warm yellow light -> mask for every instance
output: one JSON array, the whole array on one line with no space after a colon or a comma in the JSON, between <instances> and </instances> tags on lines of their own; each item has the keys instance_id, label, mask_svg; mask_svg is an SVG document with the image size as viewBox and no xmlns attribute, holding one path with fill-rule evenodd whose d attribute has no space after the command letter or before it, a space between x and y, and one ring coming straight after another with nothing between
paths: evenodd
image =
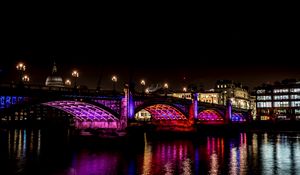
<instances>
[{"instance_id":1,"label":"warm yellow light","mask_svg":"<svg viewBox=\"0 0 300 175\"><path fill-rule=\"evenodd\" d=\"M164 85L165 90L166 89L168 88L168 84L166 82Z\"/></svg>"},{"instance_id":2,"label":"warm yellow light","mask_svg":"<svg viewBox=\"0 0 300 175\"><path fill-rule=\"evenodd\" d=\"M187 88L185 87L183 87L183 92L187 92Z\"/></svg>"},{"instance_id":3,"label":"warm yellow light","mask_svg":"<svg viewBox=\"0 0 300 175\"><path fill-rule=\"evenodd\" d=\"M71 84L71 82L68 78L65 82L65 86L66 85L70 86Z\"/></svg>"},{"instance_id":4,"label":"warm yellow light","mask_svg":"<svg viewBox=\"0 0 300 175\"><path fill-rule=\"evenodd\" d=\"M29 82L30 79L28 75L24 75L22 78L23 81L25 82Z\"/></svg>"},{"instance_id":5,"label":"warm yellow light","mask_svg":"<svg viewBox=\"0 0 300 175\"><path fill-rule=\"evenodd\" d=\"M72 72L72 76L76 78L80 77L79 76L79 72L75 70Z\"/></svg>"},{"instance_id":6,"label":"warm yellow light","mask_svg":"<svg viewBox=\"0 0 300 175\"><path fill-rule=\"evenodd\" d=\"M112 76L112 80L113 82L117 82L117 76Z\"/></svg>"},{"instance_id":7,"label":"warm yellow light","mask_svg":"<svg viewBox=\"0 0 300 175\"><path fill-rule=\"evenodd\" d=\"M146 88L145 93L149 94L150 92L148 88Z\"/></svg>"},{"instance_id":8,"label":"warm yellow light","mask_svg":"<svg viewBox=\"0 0 300 175\"><path fill-rule=\"evenodd\" d=\"M26 68L25 64L21 63L20 63L16 66L17 70L24 71L26 70Z\"/></svg>"},{"instance_id":9,"label":"warm yellow light","mask_svg":"<svg viewBox=\"0 0 300 175\"><path fill-rule=\"evenodd\" d=\"M141 82L140 82L143 87L145 84L145 80L141 80Z\"/></svg>"}]
</instances>

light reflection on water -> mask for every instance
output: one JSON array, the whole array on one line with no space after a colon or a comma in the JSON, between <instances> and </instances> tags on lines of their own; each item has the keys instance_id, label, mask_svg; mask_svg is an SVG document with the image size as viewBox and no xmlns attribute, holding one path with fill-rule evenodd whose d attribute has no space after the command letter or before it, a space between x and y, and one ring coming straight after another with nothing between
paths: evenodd
<instances>
[{"instance_id":1,"label":"light reflection on water","mask_svg":"<svg viewBox=\"0 0 300 175\"><path fill-rule=\"evenodd\" d=\"M66 134L52 133L38 129L13 129L11 130L2 130L0 144L0 174L77 174L176 174L254 174L300 174L300 133L241 133L231 136L200 136L193 138L157 138L149 137L146 133L135 140L126 140L123 142L114 142L94 139L75 141Z\"/></svg>"}]
</instances>

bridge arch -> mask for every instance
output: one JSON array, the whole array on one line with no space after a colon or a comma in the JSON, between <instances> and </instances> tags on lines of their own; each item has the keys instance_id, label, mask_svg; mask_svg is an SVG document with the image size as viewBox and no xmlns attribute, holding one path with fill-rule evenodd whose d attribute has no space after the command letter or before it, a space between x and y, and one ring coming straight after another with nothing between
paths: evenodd
<instances>
[{"instance_id":1,"label":"bridge arch","mask_svg":"<svg viewBox=\"0 0 300 175\"><path fill-rule=\"evenodd\" d=\"M64 111L73 116L74 116L75 120L75 126L78 128L118 128L119 119L116 116L116 115L106 109L103 109L106 107L101 107L85 102L77 101L66 100L62 101L54 101L43 103L42 104L46 106L48 106Z\"/></svg>"},{"instance_id":2,"label":"bridge arch","mask_svg":"<svg viewBox=\"0 0 300 175\"><path fill-rule=\"evenodd\" d=\"M136 114L141 111L148 112L151 116L151 120L166 120L164 121L173 120L185 120L189 119L187 117L182 110L175 106L170 104L162 103L159 103L155 104L149 104L141 106L135 109L135 114Z\"/></svg>"},{"instance_id":3,"label":"bridge arch","mask_svg":"<svg viewBox=\"0 0 300 175\"><path fill-rule=\"evenodd\" d=\"M205 109L201 111L200 111L197 116L198 121L202 122L213 123L224 123L224 114L220 111L216 109Z\"/></svg>"}]
</instances>

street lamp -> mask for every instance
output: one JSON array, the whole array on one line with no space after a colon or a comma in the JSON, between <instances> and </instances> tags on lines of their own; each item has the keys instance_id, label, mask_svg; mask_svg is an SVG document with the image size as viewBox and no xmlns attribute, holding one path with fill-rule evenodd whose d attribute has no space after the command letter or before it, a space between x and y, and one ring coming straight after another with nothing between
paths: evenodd
<instances>
[{"instance_id":1,"label":"street lamp","mask_svg":"<svg viewBox=\"0 0 300 175\"><path fill-rule=\"evenodd\" d=\"M116 89L117 76L114 75L114 77L113 75L111 80L113 81L113 91L117 90Z\"/></svg>"},{"instance_id":2,"label":"street lamp","mask_svg":"<svg viewBox=\"0 0 300 175\"><path fill-rule=\"evenodd\" d=\"M165 95L166 97L167 95L168 83L165 83L163 87L164 87Z\"/></svg>"},{"instance_id":3,"label":"street lamp","mask_svg":"<svg viewBox=\"0 0 300 175\"><path fill-rule=\"evenodd\" d=\"M74 77L74 88L77 88L77 79L79 76L79 72L76 70L75 69L72 73L72 77Z\"/></svg>"},{"instance_id":4,"label":"street lamp","mask_svg":"<svg viewBox=\"0 0 300 175\"><path fill-rule=\"evenodd\" d=\"M142 79L140 83L142 87L142 94L144 94L145 90L145 80Z\"/></svg>"},{"instance_id":5,"label":"street lamp","mask_svg":"<svg viewBox=\"0 0 300 175\"><path fill-rule=\"evenodd\" d=\"M28 75L24 75L22 78L22 81L25 82L29 82L30 80L29 76Z\"/></svg>"},{"instance_id":6,"label":"street lamp","mask_svg":"<svg viewBox=\"0 0 300 175\"><path fill-rule=\"evenodd\" d=\"M185 87L183 87L183 93L184 91L183 96L184 100L186 97L187 88Z\"/></svg>"},{"instance_id":7,"label":"street lamp","mask_svg":"<svg viewBox=\"0 0 300 175\"><path fill-rule=\"evenodd\" d=\"M23 74L26 69L26 67L24 63L19 63L19 65L18 63L16 67L19 73L19 82L22 83Z\"/></svg>"},{"instance_id":8,"label":"street lamp","mask_svg":"<svg viewBox=\"0 0 300 175\"><path fill-rule=\"evenodd\" d=\"M66 78L65 85L70 86L71 86L71 82L68 78L67 80Z\"/></svg>"}]
</instances>

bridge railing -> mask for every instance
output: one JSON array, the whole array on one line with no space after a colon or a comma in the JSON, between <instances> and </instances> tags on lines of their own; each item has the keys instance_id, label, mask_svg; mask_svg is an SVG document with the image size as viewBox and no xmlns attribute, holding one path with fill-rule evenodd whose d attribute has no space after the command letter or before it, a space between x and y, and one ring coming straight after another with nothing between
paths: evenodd
<instances>
[{"instance_id":1,"label":"bridge railing","mask_svg":"<svg viewBox=\"0 0 300 175\"><path fill-rule=\"evenodd\" d=\"M64 94L69 95L67 94L78 95L95 95L93 96L102 95L112 95L110 96L123 95L120 92L111 90L104 90L92 89L84 88L64 87L52 87L43 85L33 84L26 84L10 83L6 83L4 84L0 84L0 92L4 94L14 94L12 95L19 94L23 94L25 95L35 93L49 93Z\"/></svg>"}]
</instances>

